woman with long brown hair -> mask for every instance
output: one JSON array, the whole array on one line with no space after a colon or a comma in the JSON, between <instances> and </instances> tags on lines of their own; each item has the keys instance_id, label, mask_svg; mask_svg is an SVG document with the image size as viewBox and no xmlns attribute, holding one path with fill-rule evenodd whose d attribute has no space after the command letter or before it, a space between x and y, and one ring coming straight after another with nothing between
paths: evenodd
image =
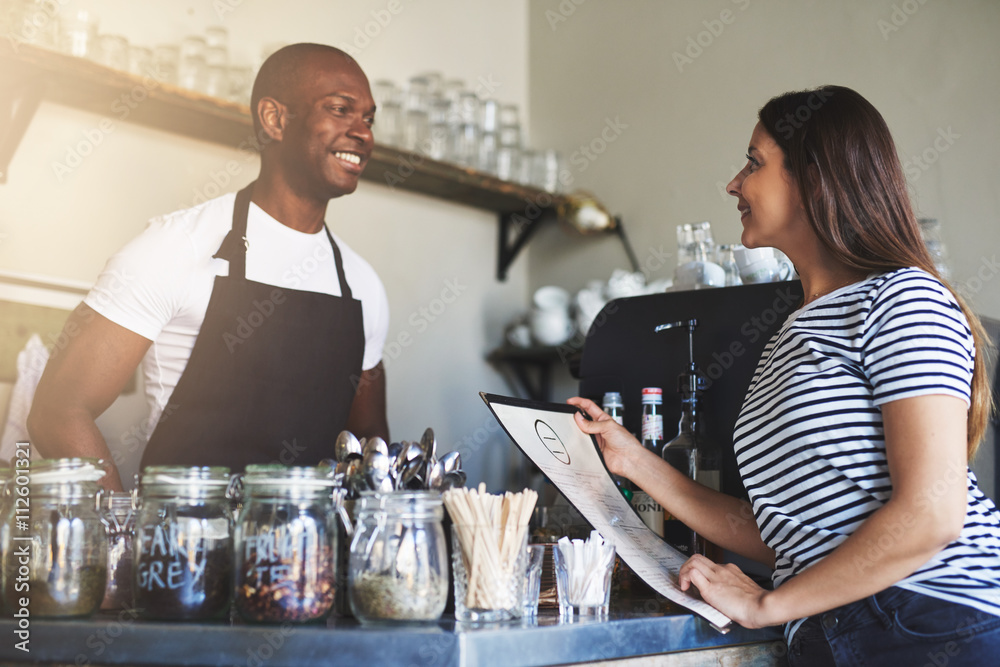
<instances>
[{"instance_id":1,"label":"woman with long brown hair","mask_svg":"<svg viewBox=\"0 0 1000 667\"><path fill-rule=\"evenodd\" d=\"M773 568L773 591L762 588L736 568L695 555L680 569L680 587L696 586L701 596L746 628L785 624L791 665L912 664L994 665L1000 648L1000 518L992 501L981 492L967 464L982 437L992 402L984 364L988 344L978 319L936 271L919 234L894 142L882 116L858 92L842 87L828 86L774 97L760 111L743 170L728 184L742 217L744 246L780 248L793 262L802 280L804 301L767 344L747 392L734 434L734 448L749 503L702 487L650 454L588 399L570 399L595 421L578 420L581 429L596 436L609 470L634 481L676 517L714 543Z\"/></svg>"}]
</instances>

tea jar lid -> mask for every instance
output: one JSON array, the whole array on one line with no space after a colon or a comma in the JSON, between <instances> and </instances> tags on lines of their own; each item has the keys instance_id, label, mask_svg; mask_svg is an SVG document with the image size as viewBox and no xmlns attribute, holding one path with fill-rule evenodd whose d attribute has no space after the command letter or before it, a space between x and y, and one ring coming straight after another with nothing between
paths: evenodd
<instances>
[{"instance_id":1,"label":"tea jar lid","mask_svg":"<svg viewBox=\"0 0 1000 667\"><path fill-rule=\"evenodd\" d=\"M103 467L103 460L95 458L72 457L74 458L43 459L32 463L30 470L30 484L37 484L77 483L84 482L97 482L105 476L106 472Z\"/></svg>"},{"instance_id":2,"label":"tea jar lid","mask_svg":"<svg viewBox=\"0 0 1000 667\"><path fill-rule=\"evenodd\" d=\"M178 466L164 465L162 466L147 466L140 475L136 476L136 487L143 496L154 495L211 497L227 495L232 483L229 468L218 466Z\"/></svg>"},{"instance_id":3,"label":"tea jar lid","mask_svg":"<svg viewBox=\"0 0 1000 667\"><path fill-rule=\"evenodd\" d=\"M243 479L244 485L275 485L320 488L331 488L339 485L333 476L333 470L326 466L286 466L278 464L251 464L246 467Z\"/></svg>"}]
</instances>

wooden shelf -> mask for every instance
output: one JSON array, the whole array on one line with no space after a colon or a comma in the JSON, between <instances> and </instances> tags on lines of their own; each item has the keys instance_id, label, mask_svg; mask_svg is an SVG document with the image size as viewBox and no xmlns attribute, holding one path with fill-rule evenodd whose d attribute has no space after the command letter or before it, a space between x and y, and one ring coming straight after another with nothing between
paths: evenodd
<instances>
[{"instance_id":1,"label":"wooden shelf","mask_svg":"<svg viewBox=\"0 0 1000 667\"><path fill-rule=\"evenodd\" d=\"M129 122L243 150L254 150L256 143L248 106L210 97L145 77L114 70L90 61L35 46L0 42L0 113L8 129L0 131L0 183L6 182L9 164L42 99L99 114L112 122ZM557 211L564 197L521 184L504 181L490 175L377 143L362 178L392 188L415 192L497 213L500 219L497 264L497 279L504 280L510 265L541 223L557 218Z\"/></svg>"},{"instance_id":2,"label":"wooden shelf","mask_svg":"<svg viewBox=\"0 0 1000 667\"><path fill-rule=\"evenodd\" d=\"M251 151L255 140L248 106L210 97L144 77L114 70L90 61L30 45L20 45L15 52L7 41L0 43L0 81L8 96L14 86L44 84L43 99L102 115L116 122L134 123L197 139ZM383 145L377 144L362 178L391 187L420 193L499 213L517 214L527 218L540 216L536 209L552 213L562 198L539 189L501 180L493 176Z\"/></svg>"}]
</instances>

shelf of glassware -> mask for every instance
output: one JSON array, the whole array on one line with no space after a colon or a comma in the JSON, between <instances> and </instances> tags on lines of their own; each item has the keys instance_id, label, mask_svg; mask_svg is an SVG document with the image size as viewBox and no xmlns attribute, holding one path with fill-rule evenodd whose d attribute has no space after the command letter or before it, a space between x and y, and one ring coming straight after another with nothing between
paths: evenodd
<instances>
[{"instance_id":1,"label":"shelf of glassware","mask_svg":"<svg viewBox=\"0 0 1000 667\"><path fill-rule=\"evenodd\" d=\"M114 122L135 123L202 140L245 150L253 150L255 140L249 109L245 105L200 94L146 77L114 70L93 62L31 45L0 42L0 84L9 103L11 119L17 115L18 104L30 109L42 99L96 113ZM491 175L383 145L377 144L362 178L394 188L416 192L507 215L519 215L531 221L553 214L563 198L533 187L501 180ZM9 127L0 144L8 152L0 169L4 171L20 137L11 137L13 127ZM28 126L29 118L7 124Z\"/></svg>"}]
</instances>

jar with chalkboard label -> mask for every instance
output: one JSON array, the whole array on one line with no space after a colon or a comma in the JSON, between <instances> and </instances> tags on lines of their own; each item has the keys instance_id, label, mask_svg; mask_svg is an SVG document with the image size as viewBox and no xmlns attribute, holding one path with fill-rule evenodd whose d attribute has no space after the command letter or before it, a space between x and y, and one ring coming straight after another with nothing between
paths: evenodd
<instances>
[{"instance_id":1,"label":"jar with chalkboard label","mask_svg":"<svg viewBox=\"0 0 1000 667\"><path fill-rule=\"evenodd\" d=\"M106 522L98 508L103 493L97 483L105 474L101 460L85 458L65 458L33 461L29 472L19 468L15 483L27 491L10 495L6 512L4 567L4 598L6 611L18 617L85 617L97 610L104 596L107 571Z\"/></svg>"},{"instance_id":2,"label":"jar with chalkboard label","mask_svg":"<svg viewBox=\"0 0 1000 667\"><path fill-rule=\"evenodd\" d=\"M143 618L167 620L203 620L223 617L229 609L232 593L232 517L229 500L234 493L228 467L149 466L144 470L139 481L139 507L135 521L133 592L136 607Z\"/></svg>"},{"instance_id":3,"label":"jar with chalkboard label","mask_svg":"<svg viewBox=\"0 0 1000 667\"><path fill-rule=\"evenodd\" d=\"M248 465L243 478L243 502L234 532L235 552L235 609L245 621L257 623L302 623L323 619L332 611L336 596L337 530L337 510L345 491L338 487L328 467L289 467L278 465Z\"/></svg>"}]
</instances>

